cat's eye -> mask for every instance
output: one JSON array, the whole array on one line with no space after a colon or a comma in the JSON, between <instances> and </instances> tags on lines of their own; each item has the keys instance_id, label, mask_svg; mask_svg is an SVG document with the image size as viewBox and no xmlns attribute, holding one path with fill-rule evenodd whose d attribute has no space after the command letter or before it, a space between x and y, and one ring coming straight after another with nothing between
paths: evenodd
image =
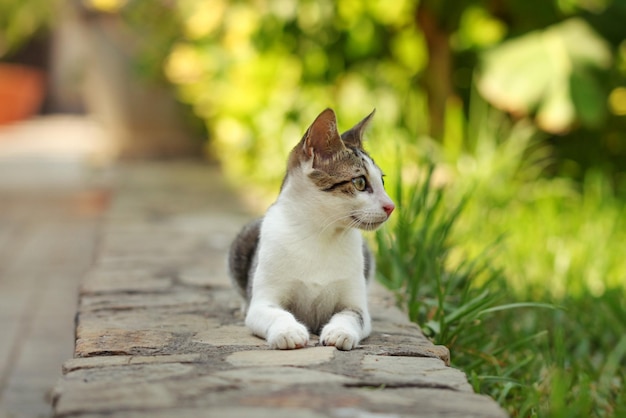
<instances>
[{"instance_id":1,"label":"cat's eye","mask_svg":"<svg viewBox=\"0 0 626 418\"><path fill-rule=\"evenodd\" d=\"M367 186L367 182L365 178L362 176L361 176L353 179L352 178L352 182L357 190L359 191L363 191L365 190Z\"/></svg>"}]
</instances>

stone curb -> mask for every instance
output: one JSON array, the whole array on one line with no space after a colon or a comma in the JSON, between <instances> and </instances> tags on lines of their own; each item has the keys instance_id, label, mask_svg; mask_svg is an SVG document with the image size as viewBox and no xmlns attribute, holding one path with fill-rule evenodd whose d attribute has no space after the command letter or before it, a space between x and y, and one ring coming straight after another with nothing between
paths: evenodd
<instances>
[{"instance_id":1,"label":"stone curb","mask_svg":"<svg viewBox=\"0 0 626 418\"><path fill-rule=\"evenodd\" d=\"M375 283L371 288L372 335L349 353L317 345L315 339L304 349L289 351L270 350L261 339L252 336L243 325L238 298L230 286L225 269L225 255L232 238L248 217L221 181L217 169L189 161L185 163L143 163L119 167L113 202L102 230L99 255L90 274L82 281L77 318L75 356L63 365L63 376L54 390L54 417L296 417L507 417L504 411L490 398L473 393L464 373L449 366L448 348L431 344L394 304L391 295Z\"/></svg>"}]
</instances>

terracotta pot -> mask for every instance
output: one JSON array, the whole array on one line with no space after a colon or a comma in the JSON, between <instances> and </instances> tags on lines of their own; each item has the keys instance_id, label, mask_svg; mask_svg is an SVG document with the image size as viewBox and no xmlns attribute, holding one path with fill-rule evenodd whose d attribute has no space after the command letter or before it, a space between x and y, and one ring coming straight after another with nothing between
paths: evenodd
<instances>
[{"instance_id":1,"label":"terracotta pot","mask_svg":"<svg viewBox=\"0 0 626 418\"><path fill-rule=\"evenodd\" d=\"M0 63L0 125L19 121L35 115L40 108L44 99L45 83L43 71L30 67L16 64Z\"/></svg>"}]
</instances>

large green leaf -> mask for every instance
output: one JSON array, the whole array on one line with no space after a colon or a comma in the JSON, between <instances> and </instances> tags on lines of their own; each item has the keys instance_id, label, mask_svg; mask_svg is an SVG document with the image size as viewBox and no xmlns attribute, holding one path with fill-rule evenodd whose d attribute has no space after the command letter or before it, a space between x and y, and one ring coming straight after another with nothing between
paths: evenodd
<instances>
[{"instance_id":1,"label":"large green leaf","mask_svg":"<svg viewBox=\"0 0 626 418\"><path fill-rule=\"evenodd\" d=\"M605 104L606 93L596 75L610 66L612 58L609 46L586 22L577 18L573 18L541 31L532 32L518 38L507 41L484 54L478 87L482 95L495 106L518 116L535 115L537 123L543 130L554 133L562 133L568 131L576 122L588 126L596 126L602 122L606 113Z\"/></svg>"}]
</instances>

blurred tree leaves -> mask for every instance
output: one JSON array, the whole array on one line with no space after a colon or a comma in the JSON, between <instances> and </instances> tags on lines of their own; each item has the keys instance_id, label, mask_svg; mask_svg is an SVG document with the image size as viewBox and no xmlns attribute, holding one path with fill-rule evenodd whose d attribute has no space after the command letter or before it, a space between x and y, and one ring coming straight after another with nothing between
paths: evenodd
<instances>
[{"instance_id":1,"label":"blurred tree leaves","mask_svg":"<svg viewBox=\"0 0 626 418\"><path fill-rule=\"evenodd\" d=\"M443 147L443 154L452 161L471 146L468 124L471 91L478 90L494 105L509 112L514 118L531 118L537 126L563 140L586 136L587 143L577 139L575 148L560 145L564 158L580 161L593 154L584 151L593 143L600 162L615 156L626 160L625 122L620 109L626 108L623 89L626 79L625 2L612 0L315 0L75 0L87 2L109 14L106 4L115 4L114 11L137 36L140 73L175 85L181 101L188 103L208 129L211 139L206 147L222 161L226 172L239 182L274 185L281 180L286 154L321 108L332 106L337 110L340 128L350 126L377 107L373 136L382 138L367 144L374 154L390 155L376 161L393 164L397 148L415 155ZM440 144L428 145L432 139Z\"/></svg>"},{"instance_id":2,"label":"blurred tree leaves","mask_svg":"<svg viewBox=\"0 0 626 418\"><path fill-rule=\"evenodd\" d=\"M519 117L534 114L539 127L548 132L555 133L566 133L577 121L588 127L599 127L607 115L606 98L608 93L599 78L606 75L612 61L611 51L608 44L581 19L572 18L541 31L534 31L503 43L483 55L483 66L477 86L480 92L494 105Z\"/></svg>"},{"instance_id":3,"label":"blurred tree leaves","mask_svg":"<svg viewBox=\"0 0 626 418\"><path fill-rule=\"evenodd\" d=\"M0 3L0 58L11 54L33 37L48 27L53 23L58 4L58 0L2 0Z\"/></svg>"},{"instance_id":4,"label":"blurred tree leaves","mask_svg":"<svg viewBox=\"0 0 626 418\"><path fill-rule=\"evenodd\" d=\"M275 184L283 175L285 157L315 116L323 107L332 106L337 109L341 129L351 126L374 108L378 108L376 126L386 128L387 137L407 143L424 127L423 118L417 117L423 95L417 84L416 76L426 65L428 60L422 35L413 22L415 0L404 0L391 3L379 0L356 1L352 0L254 1L229 2L214 0L209 11L206 1L184 0L178 3L178 16L184 29L183 35L174 45L165 62L165 75L178 85L181 99L193 105L195 112L205 120L211 135L210 147L213 153L225 157L224 168L231 178L263 184ZM385 145L392 151L397 144L390 142Z\"/></svg>"}]
</instances>

